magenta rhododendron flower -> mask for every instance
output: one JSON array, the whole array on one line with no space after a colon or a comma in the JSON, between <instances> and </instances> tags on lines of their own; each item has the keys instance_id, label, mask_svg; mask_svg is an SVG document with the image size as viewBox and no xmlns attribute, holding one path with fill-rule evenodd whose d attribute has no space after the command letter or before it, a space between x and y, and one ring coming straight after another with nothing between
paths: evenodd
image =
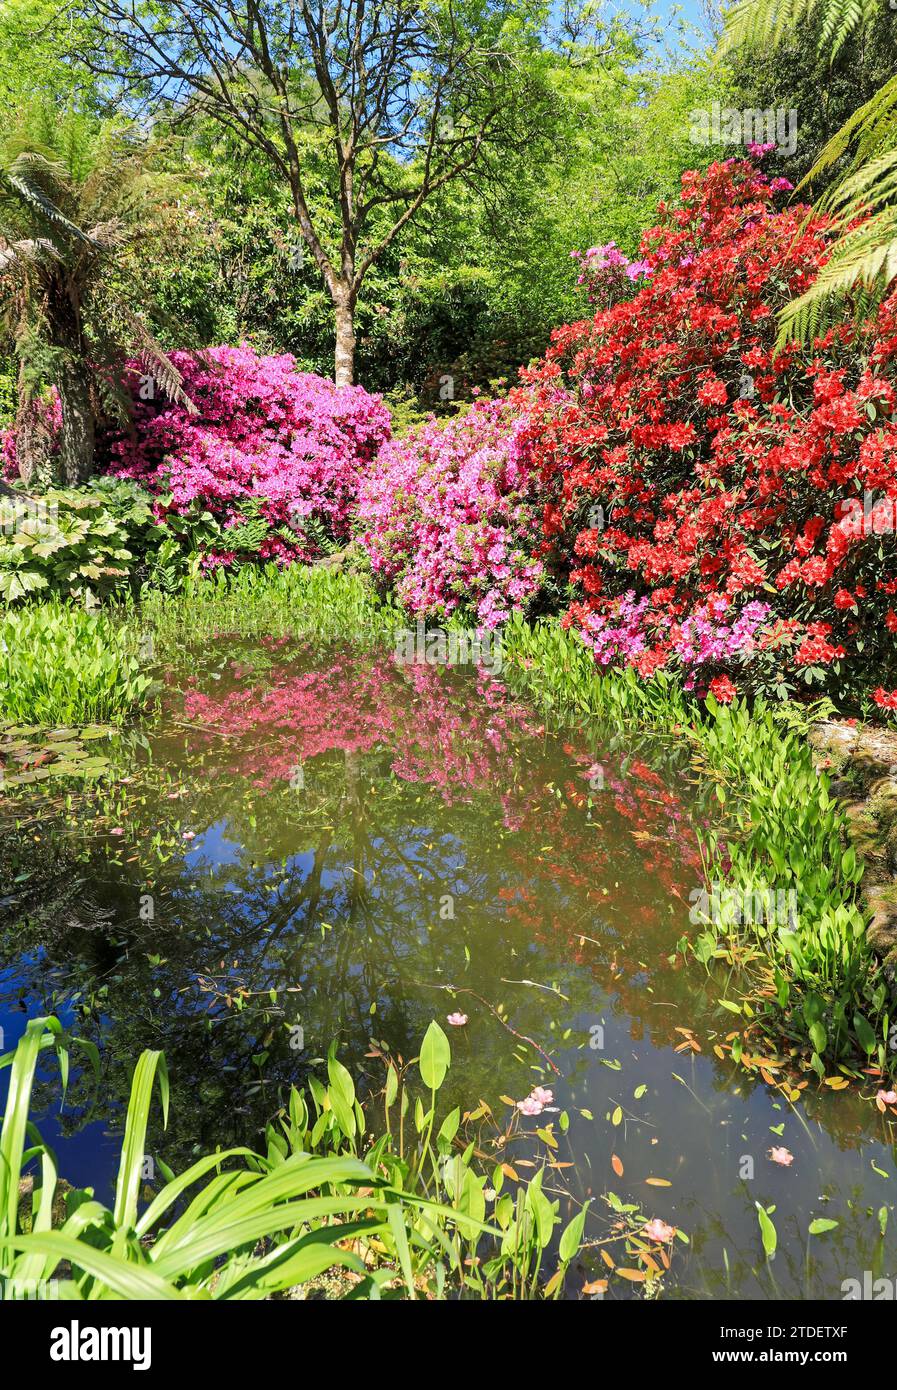
<instances>
[{"instance_id":1,"label":"magenta rhododendron flower","mask_svg":"<svg viewBox=\"0 0 897 1390\"><path fill-rule=\"evenodd\" d=\"M544 568L540 558L542 503L526 437L527 420L516 401L480 401L462 417L441 424L435 418L405 437L384 445L372 470L362 481L359 500L360 538L379 580L392 585L400 602L416 615L444 618L459 609L469 609L482 627L493 629L506 620L513 608L524 608L543 586Z\"/></svg>"},{"instance_id":2,"label":"magenta rhododendron flower","mask_svg":"<svg viewBox=\"0 0 897 1390\"><path fill-rule=\"evenodd\" d=\"M247 345L211 348L199 355L176 351L170 355L184 377L184 388L198 413L171 401L132 364L131 378L135 432L119 431L99 441L111 473L135 480L157 495L157 514L199 515L207 511L226 531L233 531L236 543L207 554L205 568L231 564L242 551L281 563L315 558L324 542L345 543L350 537L352 513L361 477L390 433L390 416L381 399L359 387L338 387L329 380L298 371L292 356L262 356ZM259 535L258 539L239 533L252 520Z\"/></svg>"}]
</instances>

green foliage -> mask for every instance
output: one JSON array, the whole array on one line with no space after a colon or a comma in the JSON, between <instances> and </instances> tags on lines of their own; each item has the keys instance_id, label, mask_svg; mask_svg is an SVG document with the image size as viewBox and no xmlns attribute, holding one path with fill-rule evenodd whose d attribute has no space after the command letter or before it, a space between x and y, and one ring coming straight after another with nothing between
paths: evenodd
<instances>
[{"instance_id":1,"label":"green foliage","mask_svg":"<svg viewBox=\"0 0 897 1390\"><path fill-rule=\"evenodd\" d=\"M818 1071L825 1063L862 1061L873 1054L883 1070L892 1060L887 1051L889 990L866 937L867 915L860 901L860 885L864 870L849 839L847 819L830 792L827 776L816 769L805 729L831 707L767 706L763 700L720 705L709 695L703 705L683 692L661 672L641 682L630 669L620 675L597 676L592 656L575 637L548 619L530 627L517 617L506 626L503 656L507 682L524 688L557 718L592 718L618 726L632 723L674 733L692 742L697 770L713 779L726 818L723 830L702 832L702 856L713 910L705 916L705 931L690 947L701 961L724 960L738 968L737 983L748 1003L730 1005L777 1043L798 1044ZM745 904L765 905L774 900L794 903L795 911L785 922L743 912Z\"/></svg>"},{"instance_id":2,"label":"green foliage","mask_svg":"<svg viewBox=\"0 0 897 1390\"><path fill-rule=\"evenodd\" d=\"M148 1122L156 1087L166 1125L170 1088L162 1054L143 1052L134 1070L113 1207L103 1206L90 1189L66 1191L61 1214L55 1158L29 1121L31 1096L41 1052L54 1049L66 1079L71 1045L55 1018L30 1020L15 1051L0 1060L12 1070L0 1141L0 1273L15 1290L58 1280L58 1296L69 1299L263 1299L305 1284L329 1270L340 1270L341 1297L363 1299L464 1296L484 1299L558 1296L567 1267L580 1248L587 1205L560 1236L558 1266L547 1285L541 1276L542 1261L555 1236L558 1206L542 1192L542 1170L520 1187L516 1202L504 1196L497 1201L494 1223L485 1222L487 1177L473 1166L474 1145L457 1142L458 1110L445 1118L433 1139L436 1094L451 1062L448 1040L437 1023L431 1023L418 1065L429 1092L429 1109L411 1101L411 1070L386 1059L385 1129L375 1141L351 1077L330 1048L327 1086L313 1078L309 1097L294 1088L276 1123L267 1125L265 1154L238 1147L205 1155L178 1176L160 1162L164 1182L142 1211L140 1198ZM30 1211L23 1212L18 1193L26 1169L39 1162L41 1179L32 1186ZM413 1108L415 1137L406 1147L405 1118ZM400 1118L398 1135L389 1120L397 1101Z\"/></svg>"},{"instance_id":3,"label":"green foliage","mask_svg":"<svg viewBox=\"0 0 897 1390\"><path fill-rule=\"evenodd\" d=\"M637 10L634 37L618 30L599 47L546 40L537 58L554 101L544 140L506 154L486 192L460 181L439 191L368 272L356 312L357 378L368 389L406 392L422 409L447 410L441 378L451 376L455 401L469 401L472 389L503 377L513 384L519 367L543 352L553 326L588 312L569 252L612 239L634 254L643 229L654 220L657 200L675 194L681 172L697 158L689 137L689 111L726 97L730 75L689 48L673 63L654 60L651 17ZM162 258L153 244L134 251L154 295L153 327L167 348L251 339L261 350L292 352L304 369L330 375L333 356L332 312L313 259L297 237L288 192L259 156L210 122L198 119L186 134L163 139L151 156L152 167L179 178L179 215L171 227L171 253ZM335 193L328 154L310 136L303 148L305 191L313 220L332 231ZM372 236L386 233L389 209L371 211Z\"/></svg>"},{"instance_id":4,"label":"green foliage","mask_svg":"<svg viewBox=\"0 0 897 1390\"><path fill-rule=\"evenodd\" d=\"M133 579L137 562L157 545L163 533L153 519L150 496L129 484L102 480L91 491L52 489L38 496L23 494L0 498L0 602L11 604L35 594L73 597L88 601L107 597Z\"/></svg>"},{"instance_id":5,"label":"green foliage","mask_svg":"<svg viewBox=\"0 0 897 1390\"><path fill-rule=\"evenodd\" d=\"M818 20L820 25L819 40L820 50L837 54L847 38L854 34L878 9L880 0L737 0L726 17L726 32L728 44L733 46L765 40L780 41L808 16Z\"/></svg>"},{"instance_id":6,"label":"green foliage","mask_svg":"<svg viewBox=\"0 0 897 1390\"><path fill-rule=\"evenodd\" d=\"M893 77L893 38L886 39L889 61L881 76L882 84L852 112L827 142L802 182L814 186L837 169L838 177L817 201L816 210L830 215L834 239L830 255L809 289L781 311L779 345L792 340L808 342L835 322L863 316L886 293L897 275L897 78ZM849 38L856 48L867 28L877 31L890 20L882 0L773 0L741 0L728 15L724 50L748 50L767 42L774 48L786 42L804 20L815 24L820 51L835 58Z\"/></svg>"},{"instance_id":7,"label":"green foliage","mask_svg":"<svg viewBox=\"0 0 897 1390\"><path fill-rule=\"evenodd\" d=\"M130 296L124 293L122 270L128 245L158 229L159 188L145 176L142 141L110 124L83 139L78 116L58 122L43 144L27 120L0 144L0 284L3 290L0 331L18 357L20 394L16 459L23 479L61 477L70 484L82 481L92 473L94 418L101 402L106 411L124 418L129 404L119 384L120 371L129 352L147 365L171 399L184 401L180 375L157 342L136 307L146 301L146 284L132 285ZM36 399L41 388L54 387L61 405L57 461L51 457L51 439L39 425Z\"/></svg>"},{"instance_id":8,"label":"green foliage","mask_svg":"<svg viewBox=\"0 0 897 1390\"><path fill-rule=\"evenodd\" d=\"M405 620L399 609L378 599L368 582L358 574L330 569L326 565L310 566L291 565L283 569L272 563L262 567L246 567L232 571L219 570L205 578L188 578L177 592L168 596L152 590L145 593L140 610L140 620L156 634L158 649L187 639L194 641L222 632L257 635L313 637L323 641L345 639L367 642L388 638Z\"/></svg>"},{"instance_id":9,"label":"green foliage","mask_svg":"<svg viewBox=\"0 0 897 1390\"><path fill-rule=\"evenodd\" d=\"M150 688L150 678L142 671L136 634L103 612L95 614L54 599L8 611L0 619L0 717L28 724L66 725L96 722L121 722L144 703Z\"/></svg>"}]
</instances>

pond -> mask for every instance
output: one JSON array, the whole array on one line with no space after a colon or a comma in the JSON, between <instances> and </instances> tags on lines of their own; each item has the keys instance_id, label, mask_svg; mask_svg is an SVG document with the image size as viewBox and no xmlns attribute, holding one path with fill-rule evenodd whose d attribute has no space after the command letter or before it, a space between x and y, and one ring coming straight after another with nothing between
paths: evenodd
<instances>
[{"instance_id":1,"label":"pond","mask_svg":"<svg viewBox=\"0 0 897 1390\"><path fill-rule=\"evenodd\" d=\"M342 1060L379 1090L382 1052L412 1058L432 1017L449 1033L454 1057L440 1106L490 1107L501 1130L536 1085L552 1092L539 1114L517 1114L508 1141L487 1155L525 1178L548 1156L546 1183L566 1218L587 1195L596 1199L568 1293L607 1278L621 1203L679 1230L648 1291L677 1298L843 1298L842 1281L897 1274L894 1153L890 1119L853 1090L836 1094L812 1084L791 1102L771 1074L739 1070L720 1046L733 1021L718 1004L726 981L677 951L701 877L697 831L716 807L677 740L632 741L595 730L547 729L537 712L484 672L401 663L389 651L222 637L170 665L158 711L139 732L79 743L78 731L54 731L60 757L92 759L97 778L11 787L0 814L0 1028L10 1049L29 1018L49 1011L101 1048L101 1083L74 1067L64 1108L48 1075L38 1094L40 1124L68 1181L112 1190L130 1067L141 1048L164 1048L173 1084L169 1127L153 1131L149 1156L177 1169L217 1144L257 1143L289 1085L320 1069L334 1037ZM764 1259L756 1203L766 1208L779 1236L775 1258ZM0 739L9 772L34 731L23 730ZM605 1297L641 1296L645 1285L614 1276ZM818 1218L838 1223L823 1234L807 1234Z\"/></svg>"}]
</instances>

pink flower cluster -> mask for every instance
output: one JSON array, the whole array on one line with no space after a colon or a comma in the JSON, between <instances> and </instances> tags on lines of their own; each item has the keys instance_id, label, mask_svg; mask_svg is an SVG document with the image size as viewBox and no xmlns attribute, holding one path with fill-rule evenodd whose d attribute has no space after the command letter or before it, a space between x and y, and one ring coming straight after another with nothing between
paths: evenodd
<instances>
[{"instance_id":1,"label":"pink flower cluster","mask_svg":"<svg viewBox=\"0 0 897 1390\"><path fill-rule=\"evenodd\" d=\"M393 586L399 601L415 615L444 618L460 608L468 609L482 627L493 629L507 619L512 608L524 608L542 586L545 573L540 559L542 506L537 477L525 439L526 417L508 400L479 401L464 415L443 424L433 419L403 438L389 442L380 452L374 468L361 484L358 509L361 539L377 578Z\"/></svg>"},{"instance_id":2,"label":"pink flower cluster","mask_svg":"<svg viewBox=\"0 0 897 1390\"><path fill-rule=\"evenodd\" d=\"M593 650L598 664L605 668L614 665L638 665L657 638L658 627L662 627L670 646L670 655L676 658L685 676L684 687L689 690L694 689L697 676L711 666L729 665L734 661L743 661L754 651L756 634L768 621L770 605L756 601L750 602L734 617L728 612L726 599L713 597L680 623L669 623L668 616L657 611L648 594L637 600L631 589L615 602L613 615L592 611L582 620L581 639Z\"/></svg>"},{"instance_id":3,"label":"pink flower cluster","mask_svg":"<svg viewBox=\"0 0 897 1390\"><path fill-rule=\"evenodd\" d=\"M358 387L337 387L329 380L297 371L292 356L262 356L247 345L211 348L198 355L175 351L171 356L184 378L184 388L198 413L172 401L132 363L129 382L134 401L134 432L119 432L104 439L108 471L135 480L157 494L157 515L209 512L225 529L223 551L210 560L227 563L233 557L226 543L226 531L243 525L251 514L263 518L271 528L256 552L261 559L309 559L319 552L321 538L339 543L348 539L359 480L390 433L390 416L381 398Z\"/></svg>"},{"instance_id":4,"label":"pink flower cluster","mask_svg":"<svg viewBox=\"0 0 897 1390\"><path fill-rule=\"evenodd\" d=\"M603 245L590 248L584 252L571 251L571 258L580 262L580 273L576 283L586 287L590 302L598 304L603 310L633 294L636 280L651 274L651 266L647 260L631 261L612 241Z\"/></svg>"}]
</instances>

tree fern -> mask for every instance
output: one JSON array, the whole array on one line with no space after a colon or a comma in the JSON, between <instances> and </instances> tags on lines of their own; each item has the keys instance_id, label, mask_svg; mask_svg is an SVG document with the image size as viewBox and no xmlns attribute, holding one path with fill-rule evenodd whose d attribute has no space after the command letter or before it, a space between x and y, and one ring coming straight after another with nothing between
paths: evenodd
<instances>
[{"instance_id":1,"label":"tree fern","mask_svg":"<svg viewBox=\"0 0 897 1390\"><path fill-rule=\"evenodd\" d=\"M865 24L881 7L884 0L738 0L727 15L722 45L723 51L772 42L779 43L795 30L804 19L814 18L821 21L819 44L821 52L828 49L834 58L847 39Z\"/></svg>"},{"instance_id":2,"label":"tree fern","mask_svg":"<svg viewBox=\"0 0 897 1390\"><path fill-rule=\"evenodd\" d=\"M897 277L897 75L888 80L871 99L855 111L829 141L800 186L805 187L848 155L853 156L846 172L819 200L816 209L828 215L834 240L828 260L809 289L780 313L779 343L794 339L806 342L848 313L860 320L874 308ZM795 25L810 15L821 21L820 47L836 55L846 40L864 26L883 6L883 0L739 0L727 18L725 48L782 41Z\"/></svg>"},{"instance_id":3,"label":"tree fern","mask_svg":"<svg viewBox=\"0 0 897 1390\"><path fill-rule=\"evenodd\" d=\"M67 141L63 125L56 146L43 148L22 132L8 139L0 154L0 326L15 345L20 365L19 426L24 424L35 389L52 383L62 403L60 458L67 481L81 481L92 469L93 419L100 408L126 408L130 400L115 386L126 354L135 353L170 398L186 403L179 371L118 287L122 263L119 253L146 232L152 213L144 171L133 145L120 138L99 137L89 162L80 143ZM18 451L25 475L50 467L49 437L45 433Z\"/></svg>"}]
</instances>

